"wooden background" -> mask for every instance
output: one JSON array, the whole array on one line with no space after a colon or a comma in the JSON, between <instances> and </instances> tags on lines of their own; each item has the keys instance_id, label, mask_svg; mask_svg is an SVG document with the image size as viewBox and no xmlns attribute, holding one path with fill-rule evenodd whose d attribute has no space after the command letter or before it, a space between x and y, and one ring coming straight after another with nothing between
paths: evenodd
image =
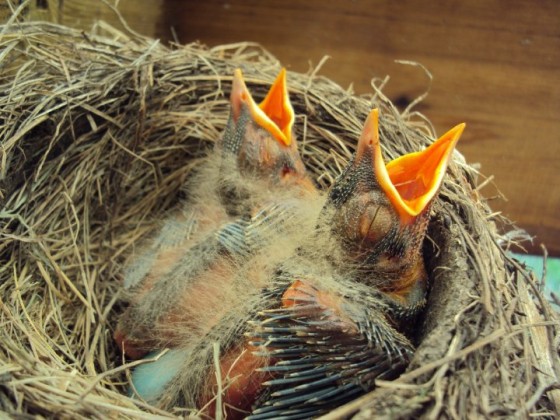
<instances>
[{"instance_id":1,"label":"wooden background","mask_svg":"<svg viewBox=\"0 0 560 420\"><path fill-rule=\"evenodd\" d=\"M327 55L331 57L320 72L346 87L352 83L356 93L371 92L371 78L391 77L384 92L402 108L431 85L422 69L395 63L400 59L416 61L424 65L433 75L429 96L417 109L431 119L439 134L460 122L467 121L467 128L458 147L470 163L480 163L483 175L494 175L494 186L488 186L481 192L488 197L496 197L491 203L494 210L502 212L535 237L535 252L543 242L552 255L560 255L560 66L560 0L423 1L348 0L343 2L312 0L234 1L120 0L119 9L132 28L141 33L166 40L173 40L172 27L180 43L198 40L209 45L243 41L257 41L272 52L291 70L305 72ZM31 2L27 15L29 19L48 19L72 26L89 28L95 19L103 19L118 26L118 21L113 12L103 2L95 0L37 0ZM497 198L499 190L508 200Z\"/></svg>"}]
</instances>

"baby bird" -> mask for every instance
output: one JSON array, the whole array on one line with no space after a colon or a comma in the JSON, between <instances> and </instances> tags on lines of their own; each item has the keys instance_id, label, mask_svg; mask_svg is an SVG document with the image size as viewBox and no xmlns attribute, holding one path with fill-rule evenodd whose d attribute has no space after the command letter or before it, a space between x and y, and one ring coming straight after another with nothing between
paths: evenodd
<instances>
[{"instance_id":1,"label":"baby bird","mask_svg":"<svg viewBox=\"0 0 560 420\"><path fill-rule=\"evenodd\" d=\"M293 419L314 417L330 410L373 388L376 378L389 379L396 377L409 362L415 348L403 332L425 303L427 276L421 252L431 205L439 189L451 154L464 128L464 124L456 126L423 151L405 155L385 165L382 157L378 132L378 111L373 109L366 122L354 158L332 187L312 240L302 246L298 254L282 264L268 298L277 305L259 313L257 320L251 321L253 329L248 331L249 349L267 361L257 372L270 375L263 379L249 420L274 418Z\"/></svg>"},{"instance_id":2,"label":"baby bird","mask_svg":"<svg viewBox=\"0 0 560 420\"><path fill-rule=\"evenodd\" d=\"M293 210L298 201L309 195L316 195L315 187L307 174L292 133L295 115L289 100L286 82L286 73L283 68L263 101L258 106L247 89L240 70L235 71L230 101L231 111L224 135L206 159L202 168L191 184L190 199L181 211L167 220L162 229L145 251L132 263L125 275L125 286L129 291L131 305L121 317L115 333L115 339L126 355L132 358L139 358L151 351L176 344L178 326L189 319L197 307L196 302L200 293L209 293L207 283L216 277L215 273L229 272L233 263L237 264L270 237L269 231L274 231L295 214ZM214 281L211 290L221 287ZM227 276L222 275L223 282L228 282Z\"/></svg>"},{"instance_id":3,"label":"baby bird","mask_svg":"<svg viewBox=\"0 0 560 420\"><path fill-rule=\"evenodd\" d=\"M222 140L218 145L220 167L217 172L220 178L219 190L223 205L234 215L244 215L253 195L258 196L262 194L262 189L276 188L284 191L294 186L298 190L315 192L314 185L308 176L298 151L293 132L295 117L288 95L286 81L286 73L283 68L264 100L258 106L253 100L243 80L240 70L236 70L231 95L231 110L229 120ZM212 176L216 169L209 165L204 176Z\"/></svg>"}]
</instances>

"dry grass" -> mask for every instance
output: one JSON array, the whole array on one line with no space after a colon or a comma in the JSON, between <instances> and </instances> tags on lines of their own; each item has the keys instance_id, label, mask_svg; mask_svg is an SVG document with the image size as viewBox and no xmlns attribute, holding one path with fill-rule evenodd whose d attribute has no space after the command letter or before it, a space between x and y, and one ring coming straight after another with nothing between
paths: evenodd
<instances>
[{"instance_id":1,"label":"dry grass","mask_svg":"<svg viewBox=\"0 0 560 420\"><path fill-rule=\"evenodd\" d=\"M0 379L0 408L7 413L78 418L150 418L182 414L162 412L123 395L128 372L111 337L117 316L122 312L119 297L122 268L135 243L153 230L158 220L184 196L182 188L203 152L221 135L228 113L227 95L235 66L243 68L250 90L261 98L280 67L275 58L256 45L242 44L208 49L196 44L170 48L152 40L99 25L105 36L83 33L53 24L25 24L14 21L0 28ZM410 369L396 382L380 382L377 390L327 416L332 419L342 415L405 417L504 417L551 416L560 406L558 353L559 325L537 288L537 281L503 253L513 242L496 230L496 224L509 225L499 215L493 214L475 186L478 175L457 152L434 211L426 253L433 281L429 307L418 334L420 345ZM321 186L328 188L352 152L367 112L375 105L381 109L381 127L387 159L421 148L434 138L429 122L412 112L399 113L379 90L367 97L357 97L317 74L289 74L291 97L298 116L296 128L303 158Z\"/></svg>"}]
</instances>

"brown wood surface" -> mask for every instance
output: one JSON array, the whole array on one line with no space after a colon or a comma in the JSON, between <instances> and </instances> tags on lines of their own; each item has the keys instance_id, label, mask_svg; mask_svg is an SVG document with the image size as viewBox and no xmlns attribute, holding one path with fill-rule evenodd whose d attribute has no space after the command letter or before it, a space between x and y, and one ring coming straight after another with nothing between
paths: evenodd
<instances>
[{"instance_id":1,"label":"brown wood surface","mask_svg":"<svg viewBox=\"0 0 560 420\"><path fill-rule=\"evenodd\" d=\"M503 212L521 227L536 236L535 245L545 243L551 254L560 255L560 59L560 0L516 1L497 0L483 1L411 1L350 0L343 2L313 0L253 1L120 0L119 9L132 28L144 34L170 40L172 26L182 44L198 40L210 46L239 41L258 41L279 58L282 64L295 71L306 71L328 54L331 58L320 72L344 86L352 84L357 93L371 92L370 82L372 78L392 77L384 92L402 107L426 90L430 82L421 69L394 63L398 58L422 63L434 75L429 96L417 109L431 119L439 134L461 121L467 122L467 129L458 147L470 163L481 163L482 174L495 176L494 183L508 200L495 199L491 203L494 210ZM35 3L58 14L52 19L71 26L90 27L94 19L104 19L117 24L114 14L98 0L42 0ZM496 187L489 186L481 191L487 197L497 196Z\"/></svg>"},{"instance_id":2,"label":"brown wood surface","mask_svg":"<svg viewBox=\"0 0 560 420\"><path fill-rule=\"evenodd\" d=\"M20 10L20 0L0 0L0 23L7 21L15 10L19 10L19 16L24 19L36 21L50 21L85 30L90 30L98 21L102 20L123 31L119 15L115 11L117 9L131 27L139 33L150 36L155 37L162 22L163 0L123 0L115 2L115 0L32 0L25 3L26 7ZM117 3L117 8L113 6Z\"/></svg>"}]
</instances>

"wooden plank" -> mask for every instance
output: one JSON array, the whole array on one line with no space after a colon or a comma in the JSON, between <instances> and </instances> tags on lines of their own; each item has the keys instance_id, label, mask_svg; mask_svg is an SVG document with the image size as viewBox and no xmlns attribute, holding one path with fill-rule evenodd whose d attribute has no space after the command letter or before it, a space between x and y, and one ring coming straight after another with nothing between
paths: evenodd
<instances>
[{"instance_id":1,"label":"wooden plank","mask_svg":"<svg viewBox=\"0 0 560 420\"><path fill-rule=\"evenodd\" d=\"M62 0L37 0L29 3L26 19L30 20L39 21L44 21L59 22L60 18L60 12L62 8ZM15 2L12 0L14 4Z\"/></svg>"},{"instance_id":2,"label":"wooden plank","mask_svg":"<svg viewBox=\"0 0 560 420\"><path fill-rule=\"evenodd\" d=\"M117 14L103 2L99 0L64 0L61 12L60 23L70 26L88 29L98 20L103 20L109 23L115 27L122 30L123 27ZM132 30L145 35L152 36L154 35L158 26L161 13L163 0L122 0L117 2L109 0L111 4L118 4L118 10L125 19Z\"/></svg>"},{"instance_id":3,"label":"wooden plank","mask_svg":"<svg viewBox=\"0 0 560 420\"><path fill-rule=\"evenodd\" d=\"M36 0L29 2L21 16L27 20L36 21L48 21L63 24L72 27L87 30L91 29L97 21L102 20L107 22L118 29L123 30L118 14L110 6L99 0ZM122 0L117 2L109 0L109 4L118 4L118 10L125 19L132 30L148 36L154 36L161 24L160 20L163 0ZM11 9L7 2L0 5L0 22L6 22L11 15ZM15 0L9 0L13 9L19 7L19 2Z\"/></svg>"},{"instance_id":4,"label":"wooden plank","mask_svg":"<svg viewBox=\"0 0 560 420\"><path fill-rule=\"evenodd\" d=\"M392 76L385 93L402 106L426 90L427 80L420 70L394 63L395 58L419 61L430 70L434 77L430 95L418 109L431 119L439 133L463 120L469 124L459 147L470 163L481 162L483 174L495 175L495 184L509 201L493 200L491 205L537 237L535 244L545 243L552 255L560 255L560 124L560 2L553 0L539 1L538 5L528 0L513 3L494 0L483 2L416 2L409 0L398 2L375 1L327 2L312 0L301 2L290 0L228 2L213 0L202 2L185 2L178 0L165 0L165 12L157 35L169 38L169 27L174 27L182 43L198 39L211 46L230 42L255 41L264 45L292 70L307 71L310 61L316 64L326 53L332 57L321 72L346 87L352 82L358 93L371 91L370 80L374 77ZM495 191L490 186L482 192L487 196L495 196Z\"/></svg>"}]
</instances>

